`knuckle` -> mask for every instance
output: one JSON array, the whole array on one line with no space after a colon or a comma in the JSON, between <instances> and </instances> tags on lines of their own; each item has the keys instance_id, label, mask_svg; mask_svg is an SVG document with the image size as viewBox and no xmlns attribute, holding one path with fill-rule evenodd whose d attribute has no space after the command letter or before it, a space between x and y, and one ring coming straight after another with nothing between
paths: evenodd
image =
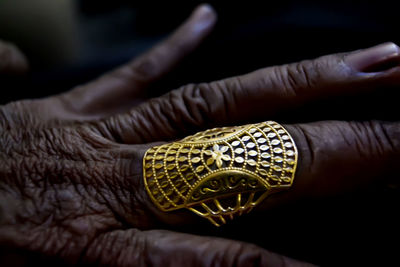
<instances>
[{"instance_id":1,"label":"knuckle","mask_svg":"<svg viewBox=\"0 0 400 267\"><path fill-rule=\"evenodd\" d=\"M0 108L0 117L1 121L0 123L0 127L8 127L12 129L18 129L16 128L26 129L29 127L33 129L37 129L44 126L48 122L40 119L43 112L44 106L44 101L35 99L33 100L26 99L8 103Z\"/></svg>"},{"instance_id":2,"label":"knuckle","mask_svg":"<svg viewBox=\"0 0 400 267\"><path fill-rule=\"evenodd\" d=\"M104 125L99 125L98 129L111 139L118 142L139 143L143 143L171 138L171 136L182 135L204 126L204 122L208 122L211 107L210 102L214 94L207 84L189 84L180 88L168 93L163 96L149 100L148 102L131 110L128 114L119 115L106 120Z\"/></svg>"},{"instance_id":3,"label":"knuckle","mask_svg":"<svg viewBox=\"0 0 400 267\"><path fill-rule=\"evenodd\" d=\"M304 61L290 64L279 67L277 71L277 75L282 83L287 94L293 96L302 96L305 90L309 90L315 88L318 84L318 82L321 77L321 68L320 64L316 61L306 60L308 61Z\"/></svg>"},{"instance_id":4,"label":"knuckle","mask_svg":"<svg viewBox=\"0 0 400 267\"><path fill-rule=\"evenodd\" d=\"M170 122L179 123L179 121L185 124L195 124L199 120L198 115L197 105L199 100L201 100L201 96L199 99L199 87L193 84L189 84L181 88L170 93L165 101L162 102L165 111L171 110L176 114L170 114L169 119ZM182 128L183 124L179 126Z\"/></svg>"},{"instance_id":5,"label":"knuckle","mask_svg":"<svg viewBox=\"0 0 400 267\"><path fill-rule=\"evenodd\" d=\"M138 59L133 62L130 66L131 74L138 82L147 82L151 80L156 76L158 75L159 71L157 57L152 54L145 54Z\"/></svg>"},{"instance_id":6,"label":"knuckle","mask_svg":"<svg viewBox=\"0 0 400 267\"><path fill-rule=\"evenodd\" d=\"M169 125L178 127L181 130L188 131L187 127L194 127L202 125L207 118L210 109L209 102L209 98L212 97L212 91L207 84L189 84L168 94L160 101L158 103L161 107L162 112Z\"/></svg>"},{"instance_id":7,"label":"knuckle","mask_svg":"<svg viewBox=\"0 0 400 267\"><path fill-rule=\"evenodd\" d=\"M300 97L314 95L312 94L317 94L319 89L330 86L329 83L337 81L346 76L343 72L344 68L342 63L343 59L339 56L335 55L328 55L312 60L306 60L277 67L274 74L283 86L289 96L296 96Z\"/></svg>"},{"instance_id":8,"label":"knuckle","mask_svg":"<svg viewBox=\"0 0 400 267\"><path fill-rule=\"evenodd\" d=\"M380 122L379 125L381 129L382 133L382 134L387 141L388 145L392 148L391 149L397 158L398 157L400 153L400 128L397 123L385 122Z\"/></svg>"},{"instance_id":9,"label":"knuckle","mask_svg":"<svg viewBox=\"0 0 400 267\"><path fill-rule=\"evenodd\" d=\"M395 131L398 133L398 130L393 131L393 127L389 127L380 121L369 121L367 122L349 122L348 125L351 131L350 136L353 136L353 143L359 155L363 158L367 159L371 161L377 160L380 162L385 159L390 159L393 154L397 154L399 150L398 141L397 142L393 135Z\"/></svg>"},{"instance_id":10,"label":"knuckle","mask_svg":"<svg viewBox=\"0 0 400 267\"><path fill-rule=\"evenodd\" d=\"M203 124L213 121L213 115L218 113L221 106L219 103L224 102L222 103L226 103L223 99L225 98L225 94L223 88L225 88L223 83L215 83L214 88L212 84L202 83L197 85L193 85L191 92L187 92L187 96L192 96L191 100L186 96L186 105L189 109L191 116L194 120L196 126L207 126Z\"/></svg>"},{"instance_id":11,"label":"knuckle","mask_svg":"<svg viewBox=\"0 0 400 267\"><path fill-rule=\"evenodd\" d=\"M184 55L189 53L193 45L190 41L191 40L190 35L189 36L185 36L180 38L172 38L165 41L164 43L160 44L159 49L162 50L163 54L168 55L178 56L178 55L182 54Z\"/></svg>"},{"instance_id":12,"label":"knuckle","mask_svg":"<svg viewBox=\"0 0 400 267\"><path fill-rule=\"evenodd\" d=\"M239 105L239 103L243 102L243 99L249 99L252 94L250 89L244 86L243 77L237 76L224 80L220 81L219 90L213 90L219 93L220 105L222 107L221 112L224 117L228 117L230 114L234 114L236 110Z\"/></svg>"},{"instance_id":13,"label":"knuckle","mask_svg":"<svg viewBox=\"0 0 400 267\"><path fill-rule=\"evenodd\" d=\"M317 160L323 160L319 155L321 149L321 145L319 145L320 141L315 139L321 136L315 133L319 129L308 128L301 124L295 124L293 125L285 125L285 127L289 132L293 138L299 151L299 157L300 155L299 161L301 161L298 166L303 168L307 168L305 171L308 173L313 173L318 166Z\"/></svg>"},{"instance_id":14,"label":"knuckle","mask_svg":"<svg viewBox=\"0 0 400 267\"><path fill-rule=\"evenodd\" d=\"M371 136L369 143L373 151L375 151L377 155L381 156L385 156L389 153L396 152L398 149L397 145L393 141L393 133L390 132L390 128L386 127L379 121L370 121L366 122L364 127L366 132Z\"/></svg>"}]
</instances>

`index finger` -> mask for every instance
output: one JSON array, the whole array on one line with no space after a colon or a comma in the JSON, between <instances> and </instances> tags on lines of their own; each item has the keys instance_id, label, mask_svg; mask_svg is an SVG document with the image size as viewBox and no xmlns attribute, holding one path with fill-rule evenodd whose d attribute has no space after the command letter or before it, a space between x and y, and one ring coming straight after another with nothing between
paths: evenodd
<instances>
[{"instance_id":1,"label":"index finger","mask_svg":"<svg viewBox=\"0 0 400 267\"><path fill-rule=\"evenodd\" d=\"M131 108L142 98L146 97L145 90L151 83L156 81L170 71L186 56L195 50L208 35L212 30L216 22L216 14L210 5L200 5L184 23L172 34L168 38L145 53L134 59L130 62L110 72L87 84L77 87L72 90L61 95L59 97L63 104L72 113L96 117L113 114Z\"/></svg>"}]
</instances>

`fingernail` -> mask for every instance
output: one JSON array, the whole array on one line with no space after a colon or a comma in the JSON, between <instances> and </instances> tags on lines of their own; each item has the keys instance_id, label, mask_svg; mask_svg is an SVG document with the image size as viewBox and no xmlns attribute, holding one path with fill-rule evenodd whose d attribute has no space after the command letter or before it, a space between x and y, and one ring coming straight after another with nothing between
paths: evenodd
<instances>
[{"instance_id":1,"label":"fingernail","mask_svg":"<svg viewBox=\"0 0 400 267\"><path fill-rule=\"evenodd\" d=\"M198 16L206 16L210 14L210 13L213 14L215 12L213 8L210 4L200 4L195 10L195 15Z\"/></svg>"},{"instance_id":2,"label":"fingernail","mask_svg":"<svg viewBox=\"0 0 400 267\"><path fill-rule=\"evenodd\" d=\"M212 6L208 4L202 4L196 8L192 16L193 19L197 21L195 26L197 31L201 31L211 26L211 24L214 24L216 20L216 13Z\"/></svg>"},{"instance_id":3,"label":"fingernail","mask_svg":"<svg viewBox=\"0 0 400 267\"><path fill-rule=\"evenodd\" d=\"M346 56L345 61L349 66L358 71L365 71L370 68L374 66L382 64L400 56L400 51L399 47L395 44L391 42L382 44L366 49L360 51L354 52Z\"/></svg>"}]
</instances>

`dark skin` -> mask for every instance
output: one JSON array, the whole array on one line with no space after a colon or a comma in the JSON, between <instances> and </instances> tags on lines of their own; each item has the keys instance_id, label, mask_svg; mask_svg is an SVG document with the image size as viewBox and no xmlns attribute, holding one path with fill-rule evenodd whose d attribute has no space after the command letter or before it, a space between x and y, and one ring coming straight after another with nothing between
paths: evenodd
<instances>
[{"instance_id":1,"label":"dark skin","mask_svg":"<svg viewBox=\"0 0 400 267\"><path fill-rule=\"evenodd\" d=\"M208 222L186 211L166 213L157 210L145 192L142 179L142 159L146 149L161 142L167 142L207 128L267 120L278 112L327 97L356 93L361 94L389 85L400 86L400 67L393 67L374 72L370 70L386 62L400 60L400 48L390 43L372 49L326 56L313 60L257 70L252 73L209 83L187 85L154 99L145 99L145 89L169 71L186 55L195 49L211 30L216 21L216 15L212 9L203 6L197 10L171 37L134 61L92 82L75 88L63 94L38 100L23 100L7 104L0 109L0 244L4 249L3 258L14 253L28 255L28 262L18 258L19 263L32 265L31 259L60 261L70 265L78 263L123 266L211 266L281 266L301 266L307 264L268 251L252 244L220 238L199 236L164 230L181 225L197 224L200 228ZM400 128L397 123L374 121L361 122L328 121L308 124L285 125L297 144L300 158L293 187L288 191L272 196L255 211L261 216L271 209L303 199L319 199L352 190L377 181L385 184L384 174L393 170L392 164L398 160L400 148ZM22 72L28 68L25 59L15 47L1 43L3 58L9 58L0 67L1 72Z\"/></svg>"}]
</instances>

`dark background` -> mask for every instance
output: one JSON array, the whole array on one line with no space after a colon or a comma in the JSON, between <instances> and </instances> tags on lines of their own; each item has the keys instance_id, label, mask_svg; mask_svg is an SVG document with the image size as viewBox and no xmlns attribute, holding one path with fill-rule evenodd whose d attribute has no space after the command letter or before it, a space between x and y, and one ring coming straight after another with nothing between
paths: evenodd
<instances>
[{"instance_id":1,"label":"dark background","mask_svg":"<svg viewBox=\"0 0 400 267\"><path fill-rule=\"evenodd\" d=\"M367 47L388 41L400 43L399 20L399 8L395 1L281 1L270 1L230 3L210 1L219 14L219 21L213 33L197 51L186 58L182 64L161 81L154 85L151 92L156 96L187 83L204 82L245 73L262 67L292 62L332 53L349 51ZM16 80L9 77L1 77L1 104L23 98L36 98L58 93L84 82L88 81L136 56L163 38L184 20L200 1L166 1L149 4L140 4L127 0L82 0L74 2L74 20L76 32L72 32L72 40L80 43L70 56L60 56L61 50L47 49L42 45L51 39L52 35L39 34L27 37L23 34L16 34L3 18L0 38L14 41L27 55L31 64L31 73L24 78ZM387 266L398 265L400 229L398 216L400 200L398 186L373 185L359 191L318 202L306 201L270 212L264 218L254 217L251 221L258 227L249 227L240 219L220 229L211 228L199 234L227 235L234 239L245 240L286 255L318 264L334 266L353 265L370 265ZM303 107L295 113L289 112L274 115L273 119L283 122L301 122L332 119L362 120L369 119L398 120L399 88L383 88L367 95L324 100ZM193 232L197 229L186 229Z\"/></svg>"}]
</instances>

